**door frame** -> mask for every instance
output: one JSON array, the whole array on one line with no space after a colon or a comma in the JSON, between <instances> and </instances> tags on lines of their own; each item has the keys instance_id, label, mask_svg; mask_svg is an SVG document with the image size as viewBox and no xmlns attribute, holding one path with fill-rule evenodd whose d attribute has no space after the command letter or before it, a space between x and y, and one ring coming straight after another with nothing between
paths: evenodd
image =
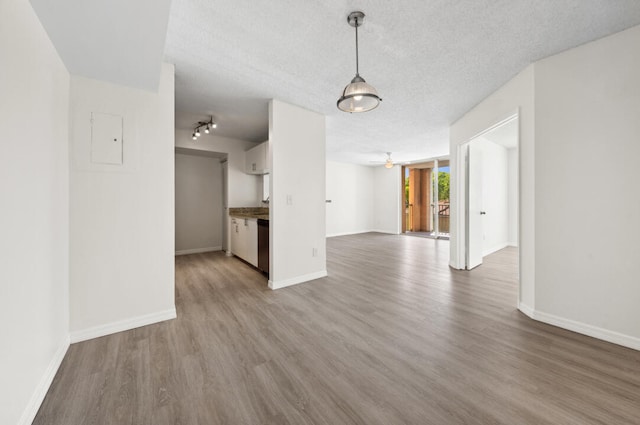
<instances>
[{"instance_id":1,"label":"door frame","mask_svg":"<svg viewBox=\"0 0 640 425\"><path fill-rule=\"evenodd\" d=\"M457 189L455 198L456 200L458 213L456 217L457 233L457 255L461 270L467 270L468 264L468 220L469 210L467 201L468 197L468 189L469 185L467 167L466 169L468 154L469 144L483 135L513 120L517 120L519 125L519 112L517 109L515 112L471 137L464 143L457 146L456 165L456 169L455 173ZM520 222L520 215L518 211L518 242L520 239L519 232ZM521 191L518 189L518 194L517 205L520 206ZM520 140L518 140L518 156L520 156ZM518 165L518 181L520 180L520 166ZM518 158L519 165L521 160Z\"/></svg>"},{"instance_id":2,"label":"door frame","mask_svg":"<svg viewBox=\"0 0 640 425\"><path fill-rule=\"evenodd\" d=\"M405 180L405 174L407 169L416 168L422 168L419 166L432 162L437 165L439 161L448 161L450 167L451 165L451 155L443 155L420 160L411 161L403 163L401 167L401 197L400 201L401 227L401 234L406 234L408 225L406 215ZM431 198L427 201L431 203L433 200L433 182L430 182L431 188ZM433 208L429 219L433 221ZM433 181L433 172L434 168L432 165L432 175L431 177ZM437 180L435 186L438 187ZM437 208L437 201L436 203L436 210ZM436 237L437 240L439 237Z\"/></svg>"}]
</instances>

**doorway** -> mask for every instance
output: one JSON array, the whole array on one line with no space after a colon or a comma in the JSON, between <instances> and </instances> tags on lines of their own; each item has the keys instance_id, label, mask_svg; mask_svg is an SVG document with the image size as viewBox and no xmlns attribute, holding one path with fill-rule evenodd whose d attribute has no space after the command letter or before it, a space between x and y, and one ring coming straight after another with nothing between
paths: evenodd
<instances>
[{"instance_id":1,"label":"doorway","mask_svg":"<svg viewBox=\"0 0 640 425\"><path fill-rule=\"evenodd\" d=\"M437 158L428 161L402 166L402 174L404 195L402 201L402 232L407 235L439 239L449 239L450 211L450 171L448 158Z\"/></svg>"},{"instance_id":2,"label":"doorway","mask_svg":"<svg viewBox=\"0 0 640 425\"><path fill-rule=\"evenodd\" d=\"M465 269L470 270L481 265L484 257L507 247L518 247L518 206L519 202L518 183L518 155L519 133L517 114L488 129L460 147L459 158L461 167L459 175L464 201L464 232L461 232L465 251Z\"/></svg>"}]
</instances>

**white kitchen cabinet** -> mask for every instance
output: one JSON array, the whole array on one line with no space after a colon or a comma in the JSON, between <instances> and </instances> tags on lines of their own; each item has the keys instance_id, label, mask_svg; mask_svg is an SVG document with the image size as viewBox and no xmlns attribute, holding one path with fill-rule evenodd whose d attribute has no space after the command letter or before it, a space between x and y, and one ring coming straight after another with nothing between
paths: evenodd
<instances>
[{"instance_id":1,"label":"white kitchen cabinet","mask_svg":"<svg viewBox=\"0 0 640 425\"><path fill-rule=\"evenodd\" d=\"M258 261L257 220L256 218L247 218L231 217L231 252L238 257L244 260L257 268Z\"/></svg>"},{"instance_id":2,"label":"white kitchen cabinet","mask_svg":"<svg viewBox=\"0 0 640 425\"><path fill-rule=\"evenodd\" d=\"M247 174L253 174L260 175L269 173L267 157L268 142L264 142L252 148L245 152L245 170Z\"/></svg>"},{"instance_id":3,"label":"white kitchen cabinet","mask_svg":"<svg viewBox=\"0 0 640 425\"><path fill-rule=\"evenodd\" d=\"M231 225L230 232L231 230L230 250L233 254L243 259L246 255L246 246L244 234L244 220L239 218L231 217Z\"/></svg>"}]
</instances>

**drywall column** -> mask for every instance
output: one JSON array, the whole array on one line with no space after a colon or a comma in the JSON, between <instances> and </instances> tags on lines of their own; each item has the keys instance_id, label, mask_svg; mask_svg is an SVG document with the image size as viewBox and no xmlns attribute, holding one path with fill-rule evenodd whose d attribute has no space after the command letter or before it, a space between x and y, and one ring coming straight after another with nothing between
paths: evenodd
<instances>
[{"instance_id":1,"label":"drywall column","mask_svg":"<svg viewBox=\"0 0 640 425\"><path fill-rule=\"evenodd\" d=\"M536 253L536 318L596 337L640 349L640 287L638 273L638 238L640 234L640 193L638 189L640 148L640 80L640 25L630 29L545 59L535 64L536 134Z\"/></svg>"},{"instance_id":2,"label":"drywall column","mask_svg":"<svg viewBox=\"0 0 640 425\"><path fill-rule=\"evenodd\" d=\"M269 105L269 159L271 172L270 185L270 273L269 288L276 289L300 283L326 276L326 209L325 205L326 185L325 140L326 129L324 116L277 100L272 100Z\"/></svg>"},{"instance_id":3,"label":"drywall column","mask_svg":"<svg viewBox=\"0 0 640 425\"><path fill-rule=\"evenodd\" d=\"M2 0L0 5L0 136L4 142L0 156L0 192L2 199L0 211L0 298L3 302L0 311L0 423L26 425L32 422L69 344L68 321L68 233L69 229L68 212L69 193L68 184L68 135L69 75L37 18L29 2L20 0Z\"/></svg>"},{"instance_id":4,"label":"drywall column","mask_svg":"<svg viewBox=\"0 0 640 425\"><path fill-rule=\"evenodd\" d=\"M464 268L464 251L459 243L459 234L464 231L464 200L459 196L461 187L457 177L461 160L458 156L459 147L486 130L518 112L519 134L520 171L519 190L520 197L519 204L520 217L519 226L520 245L519 256L520 278L519 308L530 315L535 307L535 256L534 173L534 126L535 122L534 109L534 67L531 65L475 107L452 125L450 131L451 200L450 247L451 267L459 269Z\"/></svg>"},{"instance_id":5,"label":"drywall column","mask_svg":"<svg viewBox=\"0 0 640 425\"><path fill-rule=\"evenodd\" d=\"M174 71L172 65L164 64L158 93L138 90L80 77L73 77L71 81L71 110L72 170L70 178L70 325L72 341L78 341L132 328L175 317L174 294ZM122 117L122 165L97 163L91 156L92 127L91 119L93 111Z\"/></svg>"}]
</instances>

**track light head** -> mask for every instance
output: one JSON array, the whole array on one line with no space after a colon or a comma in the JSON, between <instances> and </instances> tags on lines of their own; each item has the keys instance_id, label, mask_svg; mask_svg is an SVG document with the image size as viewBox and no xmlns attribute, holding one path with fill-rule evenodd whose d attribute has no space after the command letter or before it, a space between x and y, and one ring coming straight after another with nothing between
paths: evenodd
<instances>
[{"instance_id":1,"label":"track light head","mask_svg":"<svg viewBox=\"0 0 640 425\"><path fill-rule=\"evenodd\" d=\"M195 132L195 136L198 137L200 137L201 133L200 135L200 128L198 128L200 127L196 128Z\"/></svg>"},{"instance_id":2,"label":"track light head","mask_svg":"<svg viewBox=\"0 0 640 425\"><path fill-rule=\"evenodd\" d=\"M197 137L195 131L192 135L192 138L193 140L197 140Z\"/></svg>"}]
</instances>

